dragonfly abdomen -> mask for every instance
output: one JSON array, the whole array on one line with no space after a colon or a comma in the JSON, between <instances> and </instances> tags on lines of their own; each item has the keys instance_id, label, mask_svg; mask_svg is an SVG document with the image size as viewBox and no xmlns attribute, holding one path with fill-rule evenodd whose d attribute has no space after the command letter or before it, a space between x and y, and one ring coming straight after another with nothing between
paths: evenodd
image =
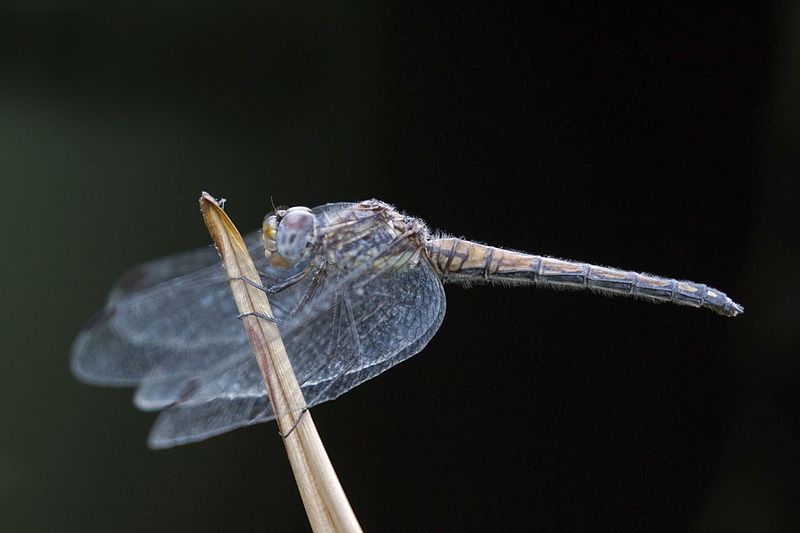
<instances>
[{"instance_id":1,"label":"dragonfly abdomen","mask_svg":"<svg viewBox=\"0 0 800 533\"><path fill-rule=\"evenodd\" d=\"M445 238L432 241L427 246L429 259L444 280L459 281L463 283L486 282L513 284L529 284L546 287L570 289L587 289L601 294L633 297L658 302L667 302L694 307L704 307L724 316L735 316L744 311L742 307L734 302L721 291L701 284L577 262L505 250L456 238Z\"/></svg>"}]
</instances>

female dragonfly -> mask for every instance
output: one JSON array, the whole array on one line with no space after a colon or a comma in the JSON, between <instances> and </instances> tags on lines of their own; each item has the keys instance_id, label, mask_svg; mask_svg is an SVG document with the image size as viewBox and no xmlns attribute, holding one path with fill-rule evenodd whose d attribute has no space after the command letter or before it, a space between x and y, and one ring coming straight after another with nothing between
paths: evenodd
<instances>
[{"instance_id":1,"label":"female dragonfly","mask_svg":"<svg viewBox=\"0 0 800 533\"><path fill-rule=\"evenodd\" d=\"M259 285L268 291L273 313L295 372L309 406L333 399L422 350L441 325L445 310L443 282L490 283L576 289L708 309L728 318L742 313L744 308L716 289L700 284L497 248L430 232L424 222L375 199L361 202L328 204L311 209L301 207L279 210L265 218L262 230L245 239L262 278ZM161 411L148 441L156 449L201 440L239 427L271 420L273 416L260 372L249 345L216 254L207 248L144 264L125 275L111 293L104 309L86 324L72 347L71 370L79 380L98 385L136 386L135 403L139 409Z\"/></svg>"}]
</instances>

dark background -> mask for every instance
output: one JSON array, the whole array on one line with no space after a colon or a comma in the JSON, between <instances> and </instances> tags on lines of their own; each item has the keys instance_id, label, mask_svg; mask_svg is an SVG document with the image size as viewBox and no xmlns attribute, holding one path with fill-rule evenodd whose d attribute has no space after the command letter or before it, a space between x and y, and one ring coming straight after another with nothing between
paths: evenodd
<instances>
[{"instance_id":1,"label":"dark background","mask_svg":"<svg viewBox=\"0 0 800 533\"><path fill-rule=\"evenodd\" d=\"M2 370L0 374L0 520L11 530L305 530L307 523L276 428L270 424L236 431L198 444L153 453L144 444L153 417L131 407L131 391L93 388L74 382L67 367L70 342L121 272L137 262L209 243L196 203L201 189L228 198L227 210L244 230L256 228L273 198L276 204L305 205L377 197L424 219L433 227L501 246L707 282L746 305L745 316L731 320L703 311L617 299L525 289L448 287L448 313L440 332L420 355L312 413L355 510L366 531L621 531L790 531L798 526L800 358L798 354L798 122L800 11L793 2L737 7L623 7L563 3L537 8L363 2L337 6L267 7L261 4L147 3L112 12L66 2L0 12L0 178L2 182Z\"/></svg>"}]
</instances>

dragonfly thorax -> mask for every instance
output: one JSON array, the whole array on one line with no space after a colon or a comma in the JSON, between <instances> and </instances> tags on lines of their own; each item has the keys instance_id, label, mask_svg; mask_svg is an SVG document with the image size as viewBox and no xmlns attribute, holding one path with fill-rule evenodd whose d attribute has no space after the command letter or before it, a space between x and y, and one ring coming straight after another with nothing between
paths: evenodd
<instances>
[{"instance_id":1,"label":"dragonfly thorax","mask_svg":"<svg viewBox=\"0 0 800 533\"><path fill-rule=\"evenodd\" d=\"M274 266L286 267L294 264L308 256L313 246L316 236L317 223L316 218L312 211L306 207L293 207L286 210L279 210L265 219L262 229L265 254Z\"/></svg>"}]
</instances>

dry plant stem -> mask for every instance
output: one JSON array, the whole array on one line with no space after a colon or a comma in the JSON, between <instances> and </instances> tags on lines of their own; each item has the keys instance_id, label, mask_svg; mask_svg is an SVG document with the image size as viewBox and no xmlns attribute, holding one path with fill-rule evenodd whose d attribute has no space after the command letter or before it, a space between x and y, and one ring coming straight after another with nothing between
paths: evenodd
<instances>
[{"instance_id":1,"label":"dry plant stem","mask_svg":"<svg viewBox=\"0 0 800 533\"><path fill-rule=\"evenodd\" d=\"M262 373L281 434L285 435L284 442L292 469L313 531L360 532L361 528L349 503L317 432L310 413L304 413L305 401L287 356L276 324L253 316L244 316L243 322ZM259 276L237 229L213 197L204 192L199 201L205 223L219 252L230 280L230 286L240 314L256 313L273 316L265 292L245 283L241 278L258 281Z\"/></svg>"}]
</instances>

